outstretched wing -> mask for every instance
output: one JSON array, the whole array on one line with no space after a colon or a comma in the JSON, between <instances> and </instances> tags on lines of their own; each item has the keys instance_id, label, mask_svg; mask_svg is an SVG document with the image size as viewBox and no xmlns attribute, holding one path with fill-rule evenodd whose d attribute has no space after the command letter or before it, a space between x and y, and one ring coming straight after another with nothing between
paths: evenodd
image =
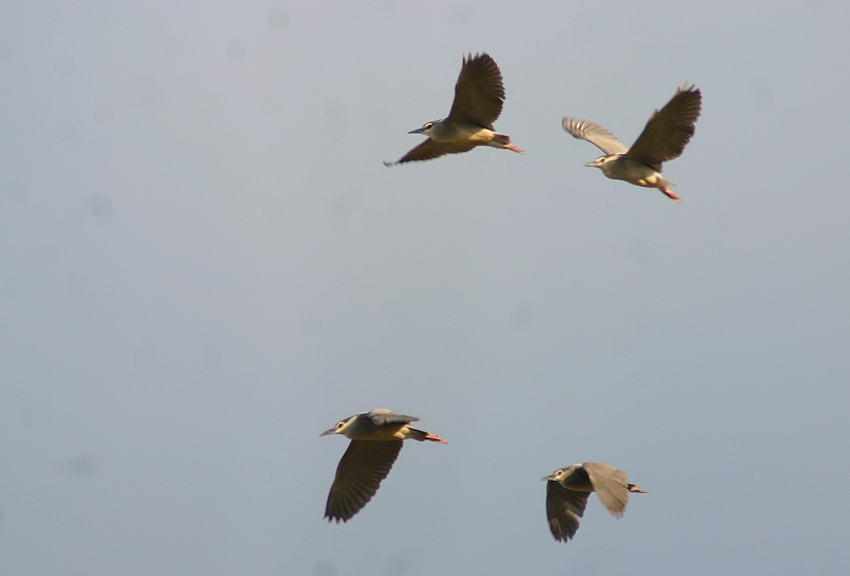
<instances>
[{"instance_id":1,"label":"outstretched wing","mask_svg":"<svg viewBox=\"0 0 850 576\"><path fill-rule=\"evenodd\" d=\"M661 164L680 156L694 133L694 124L701 112L701 91L693 86L687 87L679 87L675 95L663 109L654 111L645 128L626 155L627 159L644 163L661 173Z\"/></svg>"},{"instance_id":2,"label":"outstretched wing","mask_svg":"<svg viewBox=\"0 0 850 576\"><path fill-rule=\"evenodd\" d=\"M447 154L453 154L466 152L474 148L474 145L462 145L456 144L436 143L429 138L418 146L411 150L404 156L394 163L384 162L385 166L390 166L407 162L429 160Z\"/></svg>"},{"instance_id":3,"label":"outstretched wing","mask_svg":"<svg viewBox=\"0 0 850 576\"><path fill-rule=\"evenodd\" d=\"M627 475L624 471L601 463L585 462L583 466L595 491L606 508L613 516L618 517L622 516L628 503L629 493Z\"/></svg>"},{"instance_id":4,"label":"outstretched wing","mask_svg":"<svg viewBox=\"0 0 850 576\"><path fill-rule=\"evenodd\" d=\"M550 529L555 539L559 541L567 541L573 537L579 528L579 518L582 517L588 500L589 492L583 492L566 489L556 481L547 481L547 498L546 502L547 516Z\"/></svg>"},{"instance_id":5,"label":"outstretched wing","mask_svg":"<svg viewBox=\"0 0 850 576\"><path fill-rule=\"evenodd\" d=\"M621 154L628 152L628 148L623 145L611 132L595 123L584 120L565 117L561 120L563 128L574 137L585 140L593 144L602 150L606 155Z\"/></svg>"},{"instance_id":6,"label":"outstretched wing","mask_svg":"<svg viewBox=\"0 0 850 576\"><path fill-rule=\"evenodd\" d=\"M493 123L500 115L505 97L501 72L495 62L487 53L465 56L455 90L455 98L450 112L447 119L454 122L467 123L473 124L493 130Z\"/></svg>"},{"instance_id":7,"label":"outstretched wing","mask_svg":"<svg viewBox=\"0 0 850 576\"><path fill-rule=\"evenodd\" d=\"M403 440L384 441L352 440L348 448L339 463L334 481L327 500L325 515L330 521L347 522L369 502L379 487L381 482L388 474L402 447Z\"/></svg>"}]
</instances>

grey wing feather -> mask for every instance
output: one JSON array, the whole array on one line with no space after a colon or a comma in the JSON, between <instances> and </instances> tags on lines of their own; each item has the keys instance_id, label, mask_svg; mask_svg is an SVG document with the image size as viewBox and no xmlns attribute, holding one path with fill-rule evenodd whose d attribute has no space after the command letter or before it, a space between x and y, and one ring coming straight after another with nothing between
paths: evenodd
<instances>
[{"instance_id":1,"label":"grey wing feather","mask_svg":"<svg viewBox=\"0 0 850 576\"><path fill-rule=\"evenodd\" d=\"M579 528L579 518L582 517L588 500L589 492L582 492L570 490L563 487L556 481L548 481L547 486L547 499L546 503L548 523L551 531L557 541L567 541L573 537Z\"/></svg>"},{"instance_id":2,"label":"grey wing feather","mask_svg":"<svg viewBox=\"0 0 850 576\"><path fill-rule=\"evenodd\" d=\"M411 150L404 156L394 163L384 163L388 166L414 161L421 161L436 158L445 154L454 154L470 151L475 146L466 146L442 143L436 143L430 138Z\"/></svg>"},{"instance_id":3,"label":"grey wing feather","mask_svg":"<svg viewBox=\"0 0 850 576\"><path fill-rule=\"evenodd\" d=\"M642 162L660 172L662 163L679 157L694 133L694 124L701 112L701 94L699 88L691 87L680 87L670 102L661 109L654 112L643 131L625 157L631 160Z\"/></svg>"},{"instance_id":4,"label":"grey wing feather","mask_svg":"<svg viewBox=\"0 0 850 576\"><path fill-rule=\"evenodd\" d=\"M611 132L595 123L584 120L565 117L562 120L562 125L565 130L576 138L583 139L593 144L602 150L606 155L621 154L627 153L629 149L620 142L617 139Z\"/></svg>"},{"instance_id":5,"label":"grey wing feather","mask_svg":"<svg viewBox=\"0 0 850 576\"><path fill-rule=\"evenodd\" d=\"M627 476L625 472L616 468L603 464L591 462L586 462L583 466L595 491L606 508L614 517L621 517L624 513L628 502L629 494Z\"/></svg>"},{"instance_id":6,"label":"grey wing feather","mask_svg":"<svg viewBox=\"0 0 850 576\"><path fill-rule=\"evenodd\" d=\"M408 416L393 412L387 409L374 409L367 414L372 423L379 426L387 424L396 423L408 424L419 420L419 417Z\"/></svg>"},{"instance_id":7,"label":"grey wing feather","mask_svg":"<svg viewBox=\"0 0 850 576\"><path fill-rule=\"evenodd\" d=\"M501 72L495 62L487 53L474 56L470 55L465 58L455 89L455 98L450 112L447 119L454 122L467 123L478 125L493 130L493 122L500 116L505 96Z\"/></svg>"},{"instance_id":8,"label":"grey wing feather","mask_svg":"<svg viewBox=\"0 0 850 576\"><path fill-rule=\"evenodd\" d=\"M379 488L381 482L388 474L401 449L403 441L380 441L352 440L338 466L335 479L328 497L325 514L330 521L347 522L369 502Z\"/></svg>"}]
</instances>

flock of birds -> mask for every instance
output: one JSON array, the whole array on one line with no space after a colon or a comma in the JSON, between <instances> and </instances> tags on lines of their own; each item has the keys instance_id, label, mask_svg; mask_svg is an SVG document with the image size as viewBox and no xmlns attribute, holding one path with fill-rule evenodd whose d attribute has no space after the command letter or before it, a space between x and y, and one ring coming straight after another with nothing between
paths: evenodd
<instances>
[{"instance_id":1,"label":"flock of birds","mask_svg":"<svg viewBox=\"0 0 850 576\"><path fill-rule=\"evenodd\" d=\"M593 122L567 117L562 120L563 129L575 137L588 141L602 150L606 154L585 165L600 168L608 178L623 180L639 186L656 188L675 201L682 201L670 188L673 184L661 176L662 164L680 156L694 132L694 125L701 111L701 92L694 85L678 87L676 94L664 108L654 111L641 134L631 148L626 147L609 131ZM505 94L501 73L495 62L487 53L465 57L455 89L455 98L448 116L440 120L430 122L408 133L425 135L429 138L395 162L383 162L387 166L414 161L428 160L447 154L466 152L478 146L487 146L506 149L522 154L523 150L511 144L509 136L495 132L493 124L501 112Z\"/></svg>"},{"instance_id":2,"label":"flock of birds","mask_svg":"<svg viewBox=\"0 0 850 576\"><path fill-rule=\"evenodd\" d=\"M565 131L597 146L606 154L585 165L600 168L608 178L624 180L634 185L656 188L677 202L682 199L669 188L675 185L661 177L662 164L681 155L694 132L694 125L701 111L701 93L696 87L680 86L671 100L660 110L654 111L641 134L630 149L625 146L609 131L593 122L566 117L561 122ZM404 440L430 441L445 444L441 437L412 427L417 418L381 408L342 420L321 435L343 435L352 441L339 462L326 504L325 517L332 522L347 522L371 500L398 457ZM447 118L427 123L409 133L429 136L426 140L395 162L383 162L388 166L414 161L428 160L447 154L466 152L478 146L488 146L523 153L521 149L511 144L509 136L495 132L493 123L500 115L505 95L501 73L494 60L485 53L466 56L455 88L455 98ZM628 482L627 473L602 463L586 462L558 470L542 479L547 481L546 511L550 530L556 540L566 542L576 535L590 492L596 492L605 508L615 517L623 516L630 494L647 492Z\"/></svg>"},{"instance_id":3,"label":"flock of birds","mask_svg":"<svg viewBox=\"0 0 850 576\"><path fill-rule=\"evenodd\" d=\"M440 436L411 427L419 418L396 413L386 409L375 409L369 412L357 414L341 421L320 435L342 435L352 440L339 463L326 505L325 516L330 521L347 522L371 500L396 460L405 440L429 441L446 444ZM605 507L614 517L621 517L625 511L630 492L647 493L645 490L627 482L628 478L624 471L601 463L586 462L558 470L542 479L547 481L546 511L550 529L556 540L567 542L576 535L590 492L596 492Z\"/></svg>"}]
</instances>

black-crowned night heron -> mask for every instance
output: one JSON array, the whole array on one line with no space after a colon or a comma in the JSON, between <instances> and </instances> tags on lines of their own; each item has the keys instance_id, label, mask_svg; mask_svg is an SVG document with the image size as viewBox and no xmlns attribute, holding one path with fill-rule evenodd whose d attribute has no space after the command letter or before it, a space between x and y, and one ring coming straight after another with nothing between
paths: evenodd
<instances>
[{"instance_id":1,"label":"black-crowned night heron","mask_svg":"<svg viewBox=\"0 0 850 576\"><path fill-rule=\"evenodd\" d=\"M505 96L501 73L495 61L486 53L465 56L462 67L455 89L455 98L449 114L446 118L428 123L408 134L422 134L428 136L428 140L411 150L397 162L383 162L387 166L413 161L426 160L438 157L442 155L466 152L477 146L483 145L511 150L518 153L524 152L511 144L509 136L494 132L493 122L500 116Z\"/></svg>"},{"instance_id":2,"label":"black-crowned night heron","mask_svg":"<svg viewBox=\"0 0 850 576\"><path fill-rule=\"evenodd\" d=\"M647 491L627 482L627 474L623 471L607 465L593 462L587 462L555 471L552 475L544 477L547 482L547 493L546 510L550 529L556 540L566 542L574 536L579 526L579 518L583 516L590 492L596 492L606 509L615 517L620 517L624 514L630 492L645 493Z\"/></svg>"},{"instance_id":3,"label":"black-crowned night heron","mask_svg":"<svg viewBox=\"0 0 850 576\"><path fill-rule=\"evenodd\" d=\"M325 514L329 521L347 522L368 503L379 487L381 482L388 474L402 447L403 441L408 439L446 443L441 437L411 427L410 424L420 418L395 413L386 409L375 409L369 412L357 414L339 422L320 436L342 434L351 440L350 445L339 462L335 478L328 497Z\"/></svg>"},{"instance_id":4,"label":"black-crowned night heron","mask_svg":"<svg viewBox=\"0 0 850 576\"><path fill-rule=\"evenodd\" d=\"M694 133L694 124L701 113L701 91L692 85L679 87L675 95L663 109L654 111L645 128L631 148L625 147L611 132L593 122L566 117L562 121L563 128L575 137L586 140L601 149L606 154L585 165L600 168L608 178L624 180L639 186L657 188L673 200L680 202L681 198L668 188L675 185L661 177L662 163L679 157Z\"/></svg>"}]
</instances>

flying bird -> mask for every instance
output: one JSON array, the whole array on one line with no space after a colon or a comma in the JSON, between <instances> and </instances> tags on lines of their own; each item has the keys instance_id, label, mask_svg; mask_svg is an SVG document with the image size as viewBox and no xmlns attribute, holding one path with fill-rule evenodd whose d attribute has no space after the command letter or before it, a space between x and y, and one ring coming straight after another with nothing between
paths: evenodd
<instances>
[{"instance_id":1,"label":"flying bird","mask_svg":"<svg viewBox=\"0 0 850 576\"><path fill-rule=\"evenodd\" d=\"M682 199L670 189L674 184L661 177L662 163L679 157L694 133L694 125L701 112L701 91L693 86L679 86L675 95L663 109L654 111L646 126L631 148L626 147L609 131L593 122L566 117L562 121L563 128L575 137L586 140L601 149L606 154L585 165L600 168L608 178L624 180L639 186L656 188L678 203Z\"/></svg>"},{"instance_id":2,"label":"flying bird","mask_svg":"<svg viewBox=\"0 0 850 576\"><path fill-rule=\"evenodd\" d=\"M382 480L387 476L401 449L404 440L430 441L446 444L444 440L436 435L413 428L409 425L420 418L396 413L386 409L375 409L369 412L357 414L339 422L319 436L339 434L351 439L349 446L339 462L334 480L327 500L325 516L330 521L347 522L368 503L377 491Z\"/></svg>"},{"instance_id":3,"label":"flying bird","mask_svg":"<svg viewBox=\"0 0 850 576\"><path fill-rule=\"evenodd\" d=\"M427 135L428 139L410 151L396 162L383 162L387 166L413 161L428 160L444 155L466 152L477 146L483 145L511 150L522 154L523 150L511 144L508 135L496 133L493 124L501 112L505 95L501 73L495 61L486 53L464 56L462 68L455 89L455 98L449 114L446 118L426 123L420 128L408 133Z\"/></svg>"},{"instance_id":4,"label":"flying bird","mask_svg":"<svg viewBox=\"0 0 850 576\"><path fill-rule=\"evenodd\" d=\"M547 482L547 496L546 505L549 527L556 540L565 542L573 538L579 527L579 520L583 515L590 492L596 492L606 509L614 516L619 518L624 514L630 492L645 493L647 491L627 482L627 474L623 471L607 465L593 462L587 462L555 471L552 475L544 477Z\"/></svg>"}]
</instances>

